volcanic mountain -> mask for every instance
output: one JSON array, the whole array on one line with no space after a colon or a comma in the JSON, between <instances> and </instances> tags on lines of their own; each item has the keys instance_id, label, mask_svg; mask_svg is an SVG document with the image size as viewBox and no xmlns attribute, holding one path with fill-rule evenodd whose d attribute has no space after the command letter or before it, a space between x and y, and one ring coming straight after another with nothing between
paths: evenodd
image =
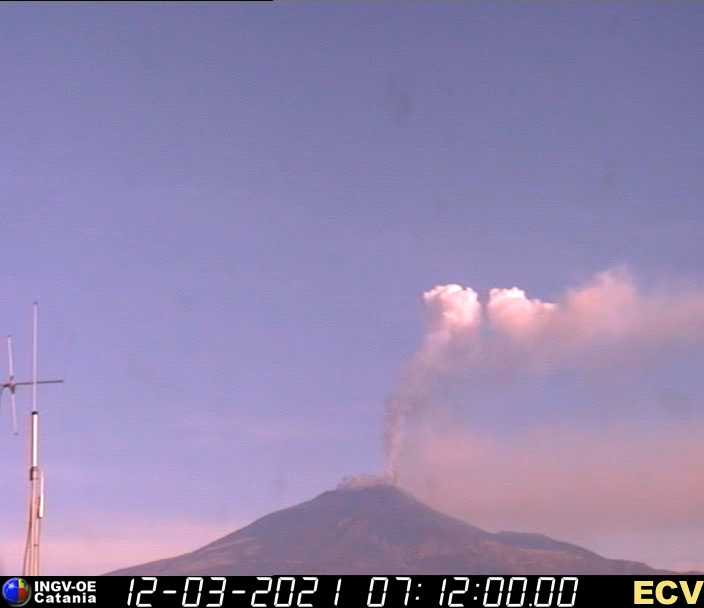
<instances>
[{"instance_id":1,"label":"volcanic mountain","mask_svg":"<svg viewBox=\"0 0 704 608\"><path fill-rule=\"evenodd\" d=\"M361 487L349 486L326 492L311 500L270 514L241 529L187 554L130 567L110 573L116 575L195 575L316 574L445 574L451 573L500 574L594 574L651 573L655 571L642 563L608 559L579 547L540 535L511 532L490 533L434 510L394 486L380 483Z\"/></svg>"}]
</instances>

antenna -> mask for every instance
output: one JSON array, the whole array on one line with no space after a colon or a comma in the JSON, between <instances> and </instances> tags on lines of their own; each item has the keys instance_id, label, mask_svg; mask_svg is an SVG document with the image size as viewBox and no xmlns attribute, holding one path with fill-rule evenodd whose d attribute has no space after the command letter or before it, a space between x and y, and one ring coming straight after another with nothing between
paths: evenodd
<instances>
[{"instance_id":1,"label":"antenna","mask_svg":"<svg viewBox=\"0 0 704 608\"><path fill-rule=\"evenodd\" d=\"M15 394L17 387L32 386L32 409L31 414L29 454L30 462L29 472L30 490L28 528L23 563L23 575L28 576L37 576L39 572L40 542L40 521L44 516L45 507L44 486L44 476L39 466L39 413L37 403L37 389L40 384L60 384L64 380L38 380L38 303L34 302L33 310L32 381L16 382L14 378L14 362L12 337L8 335L9 379L0 386L0 393L6 388L10 390L13 419L13 427L16 433L16 417Z\"/></svg>"},{"instance_id":2,"label":"antenna","mask_svg":"<svg viewBox=\"0 0 704 608\"><path fill-rule=\"evenodd\" d=\"M0 405L1 403L2 392L7 388L10 392L11 410L13 434L18 435L17 416L15 391L16 393L16 384L14 378L14 368L13 345L12 336L8 334L7 339L8 359L9 363L8 368L8 380L0 386Z\"/></svg>"}]
</instances>

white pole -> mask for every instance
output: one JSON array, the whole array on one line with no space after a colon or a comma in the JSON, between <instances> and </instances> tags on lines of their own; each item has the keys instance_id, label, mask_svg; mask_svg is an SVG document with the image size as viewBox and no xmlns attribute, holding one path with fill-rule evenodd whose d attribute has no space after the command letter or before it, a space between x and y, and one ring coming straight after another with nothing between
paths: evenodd
<instances>
[{"instance_id":1,"label":"white pole","mask_svg":"<svg viewBox=\"0 0 704 608\"><path fill-rule=\"evenodd\" d=\"M38 434L39 414L37 411L33 411L31 415L31 462L30 479L34 478L33 472L38 468Z\"/></svg>"},{"instance_id":2,"label":"white pole","mask_svg":"<svg viewBox=\"0 0 704 608\"><path fill-rule=\"evenodd\" d=\"M35 301L33 308L33 350L32 373L32 403L31 422L30 469L29 473L30 483L30 498L27 543L25 550L25 560L24 569L26 575L35 576L39 575L40 524L39 520L43 515L44 508L42 492L43 478L39 469L38 454L39 414L37 407L37 379L38 357L37 353L38 337L38 303Z\"/></svg>"},{"instance_id":3,"label":"white pole","mask_svg":"<svg viewBox=\"0 0 704 608\"><path fill-rule=\"evenodd\" d=\"M37 351L38 331L38 302L34 302L33 311L33 364L32 387L32 408L33 412L37 412L37 377L38 355Z\"/></svg>"}]
</instances>

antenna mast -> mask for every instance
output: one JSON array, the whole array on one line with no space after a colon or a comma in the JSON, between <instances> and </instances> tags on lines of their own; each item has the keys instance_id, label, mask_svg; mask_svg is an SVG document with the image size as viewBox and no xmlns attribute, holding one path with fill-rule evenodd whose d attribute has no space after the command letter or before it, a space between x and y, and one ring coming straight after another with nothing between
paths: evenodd
<instances>
[{"instance_id":1,"label":"antenna mast","mask_svg":"<svg viewBox=\"0 0 704 608\"><path fill-rule=\"evenodd\" d=\"M41 520L44 516L44 477L39 465L39 413L37 403L37 388L39 384L51 384L62 383L64 380L38 380L38 302L33 304L33 337L32 360L32 380L27 382L14 382L14 366L12 352L12 339L8 337L8 351L10 362L10 379L1 388L9 388L12 398L13 411L16 386L32 386L32 404L30 432L30 461L29 474L30 488L29 511L27 535L23 563L23 575L28 576L39 576L40 552L40 540Z\"/></svg>"}]
</instances>

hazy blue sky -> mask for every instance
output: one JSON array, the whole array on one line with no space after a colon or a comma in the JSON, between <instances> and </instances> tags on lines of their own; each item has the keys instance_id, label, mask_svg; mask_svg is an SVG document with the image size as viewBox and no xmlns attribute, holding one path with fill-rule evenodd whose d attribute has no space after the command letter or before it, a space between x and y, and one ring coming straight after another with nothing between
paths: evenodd
<instances>
[{"instance_id":1,"label":"hazy blue sky","mask_svg":"<svg viewBox=\"0 0 704 608\"><path fill-rule=\"evenodd\" d=\"M41 371L66 377L66 386L41 391L43 450L48 492L44 550L49 571L98 571L194 547L270 511L330 488L344 475L381 469L383 401L422 336L421 292L438 283L458 282L480 291L517 284L548 301L600 271L626 264L642 284L668 279L701 286L704 245L704 78L704 5L696 3L385 3L376 4L11 4L0 7L0 194L2 202L0 332L16 334L19 375L28 374L31 300L41 301ZM0 569L15 570L25 521L25 439L12 437L5 402L0 413ZM594 537L590 546L614 556L657 561L657 550L634 536L608 541ZM660 566L696 559L664 536ZM686 377L691 408L700 413L704 389L694 368Z\"/></svg>"}]
</instances>

